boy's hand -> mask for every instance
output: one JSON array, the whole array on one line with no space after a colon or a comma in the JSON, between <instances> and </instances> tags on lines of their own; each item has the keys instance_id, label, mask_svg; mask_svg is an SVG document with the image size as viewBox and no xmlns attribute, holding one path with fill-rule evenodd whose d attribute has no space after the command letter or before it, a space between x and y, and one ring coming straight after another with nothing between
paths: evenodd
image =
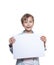
<instances>
[{"instance_id":1,"label":"boy's hand","mask_svg":"<svg viewBox=\"0 0 54 65\"><path fill-rule=\"evenodd\" d=\"M9 40L10 45L11 44L15 43L16 39L15 41L14 37L11 37Z\"/></svg>"},{"instance_id":2,"label":"boy's hand","mask_svg":"<svg viewBox=\"0 0 54 65\"><path fill-rule=\"evenodd\" d=\"M41 36L40 38L45 44L46 42L46 37L45 36Z\"/></svg>"},{"instance_id":3,"label":"boy's hand","mask_svg":"<svg viewBox=\"0 0 54 65\"><path fill-rule=\"evenodd\" d=\"M44 43L44 47L46 47L46 37L45 36L41 36L40 38Z\"/></svg>"}]
</instances>

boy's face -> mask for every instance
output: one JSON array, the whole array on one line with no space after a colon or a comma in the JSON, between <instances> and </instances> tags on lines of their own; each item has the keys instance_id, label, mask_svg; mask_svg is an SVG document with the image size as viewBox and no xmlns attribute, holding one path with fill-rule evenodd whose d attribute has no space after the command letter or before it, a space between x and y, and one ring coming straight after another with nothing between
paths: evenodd
<instances>
[{"instance_id":1,"label":"boy's face","mask_svg":"<svg viewBox=\"0 0 54 65\"><path fill-rule=\"evenodd\" d=\"M32 18L33 17L28 17L27 19L23 21L23 27L24 27L26 31L31 31L34 24L34 22Z\"/></svg>"}]
</instances>

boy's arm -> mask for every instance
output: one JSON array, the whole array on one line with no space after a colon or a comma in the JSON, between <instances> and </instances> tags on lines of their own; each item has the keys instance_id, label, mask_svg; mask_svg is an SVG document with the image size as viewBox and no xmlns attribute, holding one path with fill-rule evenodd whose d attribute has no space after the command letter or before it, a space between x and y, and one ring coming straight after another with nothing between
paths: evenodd
<instances>
[{"instance_id":1,"label":"boy's arm","mask_svg":"<svg viewBox=\"0 0 54 65\"><path fill-rule=\"evenodd\" d=\"M11 37L9 40L9 44L10 42L9 47L12 54L13 52L13 43L15 43L15 41L14 37Z\"/></svg>"},{"instance_id":2,"label":"boy's arm","mask_svg":"<svg viewBox=\"0 0 54 65\"><path fill-rule=\"evenodd\" d=\"M44 42L44 50L46 51L47 50L46 47L46 42Z\"/></svg>"},{"instance_id":3,"label":"boy's arm","mask_svg":"<svg viewBox=\"0 0 54 65\"><path fill-rule=\"evenodd\" d=\"M11 43L9 44L9 48L11 52L12 54L13 52L13 47Z\"/></svg>"},{"instance_id":4,"label":"boy's arm","mask_svg":"<svg viewBox=\"0 0 54 65\"><path fill-rule=\"evenodd\" d=\"M43 41L44 45L44 49L47 50L46 47L46 42L47 40L45 36L42 36L39 38Z\"/></svg>"}]
</instances>

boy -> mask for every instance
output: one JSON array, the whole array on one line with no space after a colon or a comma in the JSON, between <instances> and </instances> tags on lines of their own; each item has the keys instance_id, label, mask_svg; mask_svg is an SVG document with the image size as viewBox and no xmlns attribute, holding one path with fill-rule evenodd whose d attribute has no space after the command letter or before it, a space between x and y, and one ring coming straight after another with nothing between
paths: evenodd
<instances>
[{"instance_id":1,"label":"boy","mask_svg":"<svg viewBox=\"0 0 54 65\"><path fill-rule=\"evenodd\" d=\"M24 14L21 19L22 24L25 29L21 34L25 34L24 33L30 34L34 33L32 30L32 28L34 24L34 17L30 14ZM37 57L35 58L31 58L21 59L17 59L16 65L23 65L21 64L26 65L39 65L39 58ZM9 43L10 50L13 54L13 49L12 45L14 44L16 40L15 41L14 37L11 37L9 40L10 45ZM41 36L40 39L44 42L44 46L46 49L46 37L45 36Z\"/></svg>"}]
</instances>

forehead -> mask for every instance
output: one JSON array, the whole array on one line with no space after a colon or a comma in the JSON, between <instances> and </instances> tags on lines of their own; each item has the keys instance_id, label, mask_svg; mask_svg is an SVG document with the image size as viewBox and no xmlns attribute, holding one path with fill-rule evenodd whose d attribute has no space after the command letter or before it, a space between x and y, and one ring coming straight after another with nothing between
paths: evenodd
<instances>
[{"instance_id":1,"label":"forehead","mask_svg":"<svg viewBox=\"0 0 54 65\"><path fill-rule=\"evenodd\" d=\"M33 20L33 18L32 17L28 17L27 20Z\"/></svg>"},{"instance_id":2,"label":"forehead","mask_svg":"<svg viewBox=\"0 0 54 65\"><path fill-rule=\"evenodd\" d=\"M30 17L24 19L24 21L29 20L33 20L33 19L30 15Z\"/></svg>"}]
</instances>

